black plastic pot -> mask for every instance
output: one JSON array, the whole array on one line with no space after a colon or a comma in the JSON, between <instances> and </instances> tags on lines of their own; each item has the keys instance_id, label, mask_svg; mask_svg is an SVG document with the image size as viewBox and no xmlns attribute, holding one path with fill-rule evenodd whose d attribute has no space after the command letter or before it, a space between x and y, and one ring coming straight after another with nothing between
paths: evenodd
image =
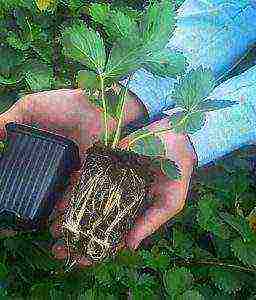
<instances>
[{"instance_id":1,"label":"black plastic pot","mask_svg":"<svg viewBox=\"0 0 256 300\"><path fill-rule=\"evenodd\" d=\"M93 262L97 262L101 261L106 257L113 254L117 245L120 243L125 233L132 227L137 216L143 212L150 187L153 180L153 175L148 157L142 157L135 153L103 146L100 142L88 149L86 160L81 169L81 175L79 180L73 191L70 206L66 212L63 227L63 236L66 242L69 252L74 254L73 259L71 253L65 265L69 267L75 264L75 257L81 255L86 257Z\"/></svg>"},{"instance_id":2,"label":"black plastic pot","mask_svg":"<svg viewBox=\"0 0 256 300\"><path fill-rule=\"evenodd\" d=\"M0 161L0 222L0 226L11 227L33 230L38 229L44 222L52 211L57 200L61 197L64 190L70 174L74 170L78 170L81 166L79 155L79 149L75 142L62 136L29 126L12 122L6 125L8 149L2 154Z\"/></svg>"}]
</instances>

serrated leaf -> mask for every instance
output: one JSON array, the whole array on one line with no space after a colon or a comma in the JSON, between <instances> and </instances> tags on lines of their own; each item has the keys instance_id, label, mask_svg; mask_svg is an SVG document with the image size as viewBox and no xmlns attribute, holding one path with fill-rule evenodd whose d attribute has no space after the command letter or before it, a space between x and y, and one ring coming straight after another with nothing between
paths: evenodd
<instances>
[{"instance_id":1,"label":"serrated leaf","mask_svg":"<svg viewBox=\"0 0 256 300\"><path fill-rule=\"evenodd\" d=\"M241 216L234 216L228 213L220 212L218 215L220 216L222 220L226 223L239 234L243 238L244 242L249 241L253 238L253 234L250 228L249 224L246 219Z\"/></svg>"},{"instance_id":2,"label":"serrated leaf","mask_svg":"<svg viewBox=\"0 0 256 300\"><path fill-rule=\"evenodd\" d=\"M185 56L181 53L173 51L171 51L167 49L162 50L154 53L150 53L146 58L146 60L143 66L145 69L157 76L164 77L172 77L176 78L176 77L184 72L186 67L186 60Z\"/></svg>"},{"instance_id":3,"label":"serrated leaf","mask_svg":"<svg viewBox=\"0 0 256 300\"><path fill-rule=\"evenodd\" d=\"M132 144L130 150L142 155L149 156L166 156L167 151L165 146L161 139L159 137L152 135L151 135L139 139ZM132 139L136 138L142 135L142 134L146 134L150 132L150 131L145 128L144 128L137 131L131 135Z\"/></svg>"},{"instance_id":4,"label":"serrated leaf","mask_svg":"<svg viewBox=\"0 0 256 300\"><path fill-rule=\"evenodd\" d=\"M173 5L171 0L163 0L161 1L152 1L143 17L140 25L144 41L151 50L152 51L157 51L161 50L165 47L169 40L173 31L175 22L175 17L174 12Z\"/></svg>"},{"instance_id":5,"label":"serrated leaf","mask_svg":"<svg viewBox=\"0 0 256 300\"><path fill-rule=\"evenodd\" d=\"M160 159L160 164L162 172L171 180L180 180L181 178L181 172L179 168L175 162L168 159Z\"/></svg>"},{"instance_id":6,"label":"serrated leaf","mask_svg":"<svg viewBox=\"0 0 256 300\"><path fill-rule=\"evenodd\" d=\"M104 3L94 3L90 5L89 11L90 15L95 22L99 23L104 25L105 21L107 21L109 16L110 8L110 4Z\"/></svg>"},{"instance_id":7,"label":"serrated leaf","mask_svg":"<svg viewBox=\"0 0 256 300\"><path fill-rule=\"evenodd\" d=\"M8 76L19 66L23 63L24 59L19 51L3 46L2 48L0 45L0 74L4 76Z\"/></svg>"},{"instance_id":8,"label":"serrated leaf","mask_svg":"<svg viewBox=\"0 0 256 300\"><path fill-rule=\"evenodd\" d=\"M18 83L22 78L20 75L17 79L17 77L13 77L5 78L5 77L0 75L0 85L14 85Z\"/></svg>"},{"instance_id":9,"label":"serrated leaf","mask_svg":"<svg viewBox=\"0 0 256 300\"><path fill-rule=\"evenodd\" d=\"M240 239L238 238L231 242L231 248L236 257L246 265L253 266L255 267L256 265L256 250L255 252L256 246L256 239L255 237L249 242L244 242Z\"/></svg>"},{"instance_id":10,"label":"serrated leaf","mask_svg":"<svg viewBox=\"0 0 256 300\"><path fill-rule=\"evenodd\" d=\"M142 250L139 252L139 256L142 258L143 262L143 267L147 267L151 268L155 270L164 270L169 266L170 260L169 256L166 254L160 252L158 253L154 253L146 250Z\"/></svg>"},{"instance_id":11,"label":"serrated leaf","mask_svg":"<svg viewBox=\"0 0 256 300\"><path fill-rule=\"evenodd\" d=\"M192 258L193 254L192 253L194 241L190 235L181 231L176 228L173 228L173 232L172 241L173 239L172 247L174 251L175 254L184 258L185 259Z\"/></svg>"},{"instance_id":12,"label":"serrated leaf","mask_svg":"<svg viewBox=\"0 0 256 300\"><path fill-rule=\"evenodd\" d=\"M8 37L7 35L6 41L10 46L18 50L19 50L23 51L28 50L31 45L30 43L23 40L14 32L9 32Z\"/></svg>"},{"instance_id":13,"label":"serrated leaf","mask_svg":"<svg viewBox=\"0 0 256 300\"><path fill-rule=\"evenodd\" d=\"M100 87L100 83L99 79L96 74L96 73L90 71L84 70L80 70L79 72L78 70L77 78L78 86L83 89L91 89L89 90L99 89Z\"/></svg>"},{"instance_id":14,"label":"serrated leaf","mask_svg":"<svg viewBox=\"0 0 256 300\"><path fill-rule=\"evenodd\" d=\"M112 278L109 268L107 264L103 264L105 265L100 265L96 267L95 266L94 272L95 278L100 282L105 284L106 283L111 282Z\"/></svg>"},{"instance_id":15,"label":"serrated leaf","mask_svg":"<svg viewBox=\"0 0 256 300\"><path fill-rule=\"evenodd\" d=\"M200 200L198 204L198 209L197 220L200 227L207 231L209 231L213 233L223 239L228 239L230 235L230 232L228 227L218 216L219 209L219 205L216 200L212 198L207 198L205 197L201 199Z\"/></svg>"},{"instance_id":16,"label":"serrated leaf","mask_svg":"<svg viewBox=\"0 0 256 300\"><path fill-rule=\"evenodd\" d=\"M25 79L31 90L35 92L52 89L51 88L53 81L53 70L49 66L45 64L41 64L33 63L31 61L31 65L28 65L23 72L24 74Z\"/></svg>"},{"instance_id":17,"label":"serrated leaf","mask_svg":"<svg viewBox=\"0 0 256 300\"><path fill-rule=\"evenodd\" d=\"M199 291L195 290L189 290L187 291L181 295L177 295L177 297L175 297L175 300L203 300L206 298L200 294Z\"/></svg>"},{"instance_id":18,"label":"serrated leaf","mask_svg":"<svg viewBox=\"0 0 256 300\"><path fill-rule=\"evenodd\" d=\"M174 89L172 93L172 99L174 99L176 105L180 106L184 108L188 111L194 110L195 107L207 97L211 93L214 88L215 84L215 80L213 74L209 69L201 67L196 68L198 69L192 69L181 78L177 84L175 84Z\"/></svg>"},{"instance_id":19,"label":"serrated leaf","mask_svg":"<svg viewBox=\"0 0 256 300\"><path fill-rule=\"evenodd\" d=\"M117 43L115 43L111 51L105 72L105 77L110 78L114 81L124 79L129 74L140 68L146 60L147 56L152 52L162 50L169 40L169 35L171 31L172 9L171 1L167 0L163 0L163 1L149 8L147 13L144 18L143 25L141 28L142 32L142 36L136 33L136 26L131 22L129 26L131 30L128 34L126 30L126 38L122 39ZM151 8L153 12L150 12ZM135 34L131 33L135 32Z\"/></svg>"},{"instance_id":20,"label":"serrated leaf","mask_svg":"<svg viewBox=\"0 0 256 300\"><path fill-rule=\"evenodd\" d=\"M237 274L236 272L232 272L221 268L210 268L209 275L211 279L215 286L216 286L221 290L223 290L228 293L233 293L238 291L242 288L243 282L241 279L241 274Z\"/></svg>"},{"instance_id":21,"label":"serrated leaf","mask_svg":"<svg viewBox=\"0 0 256 300\"><path fill-rule=\"evenodd\" d=\"M199 110L207 112L208 111L212 111L227 108L232 106L236 104L238 104L238 102L229 100L221 100L209 99L204 101L200 103L199 102L198 108Z\"/></svg>"},{"instance_id":22,"label":"serrated leaf","mask_svg":"<svg viewBox=\"0 0 256 300\"><path fill-rule=\"evenodd\" d=\"M170 121L170 125L174 132L179 133L185 133L192 134L199 130L204 126L206 119L206 117L204 113L197 111L199 112L195 112L187 113L183 112L176 114L172 115L169 119Z\"/></svg>"},{"instance_id":23,"label":"serrated leaf","mask_svg":"<svg viewBox=\"0 0 256 300\"><path fill-rule=\"evenodd\" d=\"M165 285L169 295L173 296L176 295L181 294L185 292L192 286L193 282L193 277L189 270L184 267L180 267L182 268L172 269L167 272L164 277Z\"/></svg>"},{"instance_id":24,"label":"serrated leaf","mask_svg":"<svg viewBox=\"0 0 256 300\"><path fill-rule=\"evenodd\" d=\"M126 11L122 11L119 9L111 9L110 4L100 4L96 3L91 5L90 10L90 14L94 21L101 24L107 34L109 39L112 43L118 41L125 39L123 38L129 39L132 43L133 39L138 39L138 26L134 18L131 17Z\"/></svg>"},{"instance_id":25,"label":"serrated leaf","mask_svg":"<svg viewBox=\"0 0 256 300\"><path fill-rule=\"evenodd\" d=\"M133 45L126 41L122 41L121 43L115 44L111 50L110 56L108 61L106 67L104 74L104 77L108 79L110 83L118 80L124 79L126 76L140 68L144 59L146 56L145 50L142 46L142 44Z\"/></svg>"},{"instance_id":26,"label":"serrated leaf","mask_svg":"<svg viewBox=\"0 0 256 300\"><path fill-rule=\"evenodd\" d=\"M106 60L106 56L104 43L102 39L99 34L95 31L86 27L82 22L75 24L66 30L63 34L62 39L64 47L64 51L65 55L81 63L98 74L102 73L105 66Z\"/></svg>"}]
</instances>

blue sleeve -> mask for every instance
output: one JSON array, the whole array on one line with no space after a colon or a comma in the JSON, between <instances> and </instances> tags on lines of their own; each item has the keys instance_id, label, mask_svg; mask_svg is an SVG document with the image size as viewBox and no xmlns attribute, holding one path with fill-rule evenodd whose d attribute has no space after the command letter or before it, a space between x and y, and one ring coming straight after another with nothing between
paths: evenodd
<instances>
[{"instance_id":1,"label":"blue sleeve","mask_svg":"<svg viewBox=\"0 0 256 300\"><path fill-rule=\"evenodd\" d=\"M198 165L199 167L207 164L243 146L254 144L256 143L256 103L255 99L256 95L256 66L255 66L238 76L231 78L214 89L210 96L211 99L219 99L236 101L240 104L221 110L213 111L207 113L206 122L201 130L189 135L191 141L195 149L198 159Z\"/></svg>"},{"instance_id":2,"label":"blue sleeve","mask_svg":"<svg viewBox=\"0 0 256 300\"><path fill-rule=\"evenodd\" d=\"M177 25L173 36L166 47L171 50L176 49L182 51L188 59L189 64L189 68L201 65L211 67L216 77L217 78L225 74L246 51L256 39L256 5L254 1L239 1L215 0L202 1L204 0L186 0L178 10L177 19ZM134 79L130 82L130 89L138 96L145 106L151 119L157 114L162 112L166 109L172 108L174 104L171 98L168 96L176 80L172 79L163 78L155 76L143 69L141 69L135 73Z\"/></svg>"}]
</instances>

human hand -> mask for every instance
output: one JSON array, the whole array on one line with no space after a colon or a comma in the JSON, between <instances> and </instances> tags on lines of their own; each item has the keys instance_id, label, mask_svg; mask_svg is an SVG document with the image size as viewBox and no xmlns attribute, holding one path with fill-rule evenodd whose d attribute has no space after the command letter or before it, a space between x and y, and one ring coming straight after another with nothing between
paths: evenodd
<instances>
[{"instance_id":1,"label":"human hand","mask_svg":"<svg viewBox=\"0 0 256 300\"><path fill-rule=\"evenodd\" d=\"M181 173L181 179L177 180L170 180L160 169L156 171L155 181L153 183L150 191L150 195L157 200L146 211L143 215L137 218L135 225L125 238L125 244L130 248L135 249L138 247L142 240L149 236L170 219L180 212L184 207L193 169L197 161L195 152L187 136L183 134L177 134L170 131L159 136L166 145L167 153L167 158L174 162L179 166ZM147 129L155 132L170 127L168 119L166 118L155 122L146 127ZM119 146L125 149L133 138L132 134L120 141Z\"/></svg>"},{"instance_id":2,"label":"human hand","mask_svg":"<svg viewBox=\"0 0 256 300\"><path fill-rule=\"evenodd\" d=\"M84 155L86 150L97 140L98 140L104 129L101 110L91 103L88 100L83 94L82 90L78 89L74 90L63 89L61 90L49 91L29 95L18 101L7 111L0 115L0 138L5 138L6 134L4 125L10 122L16 122L31 125L37 125L42 129L48 130L55 133L63 135L76 141L79 146L81 161L85 159ZM65 207L69 201L69 193L72 189L72 185L79 177L79 172L74 172L71 176L71 183L65 192L64 197L57 202L53 215L56 220L51 227L51 231L54 237L58 238L60 234L60 225L58 221L62 217ZM143 116L144 110L135 97L129 97L124 110L124 125ZM53 247L54 256L61 259L65 257L65 249L57 242ZM110 132L116 127L116 120L110 118L108 124ZM16 233L9 230L0 230L0 234L10 236Z\"/></svg>"},{"instance_id":3,"label":"human hand","mask_svg":"<svg viewBox=\"0 0 256 300\"><path fill-rule=\"evenodd\" d=\"M9 122L13 121L30 125L36 123L40 128L64 135L75 140L78 144L82 155L91 144L97 140L103 130L103 123L101 119L101 111L89 102L83 94L81 90L58 90L56 91L44 92L30 95L19 101L9 110L0 116L0 134L3 139L5 134L4 129L4 125ZM146 213L147 214L138 219L134 228L126 237L127 246L131 248L137 248L140 242L156 230L169 219L179 212L183 208L194 164L196 160L195 155L187 137L183 135L178 135L170 132L162 135L165 139L168 152L168 158L174 161L179 165L182 175L182 179L178 181L170 181L164 174L159 171L151 190L151 194L160 198ZM73 185L79 177L79 172L75 172L71 177L71 183L64 196L55 206L57 219L51 227L51 231L54 237L58 239L61 235L61 222L64 211L69 203L69 195ZM124 123L126 124L136 119L144 113L144 112L137 102L132 100L127 102L127 107L125 108ZM67 254L64 245L60 243L56 243L53 247L53 253L57 259L64 259ZM154 131L168 127L166 118L148 125L148 129ZM119 142L119 146L123 148L132 137L132 135L130 135ZM110 132L115 127L116 121L110 118L109 123ZM89 265L89 261L84 258L80 261L80 266Z\"/></svg>"}]
</instances>

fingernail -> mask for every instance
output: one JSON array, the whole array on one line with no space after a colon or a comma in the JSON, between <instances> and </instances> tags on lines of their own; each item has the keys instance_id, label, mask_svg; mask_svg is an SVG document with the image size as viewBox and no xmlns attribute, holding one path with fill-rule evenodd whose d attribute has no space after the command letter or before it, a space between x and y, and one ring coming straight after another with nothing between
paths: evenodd
<instances>
[{"instance_id":1,"label":"fingernail","mask_svg":"<svg viewBox=\"0 0 256 300\"><path fill-rule=\"evenodd\" d=\"M54 256L56 259L60 259L60 260L65 258L67 256L67 252L65 247L62 242L58 241L60 242L58 242L52 247L52 251L54 255Z\"/></svg>"},{"instance_id":2,"label":"fingernail","mask_svg":"<svg viewBox=\"0 0 256 300\"><path fill-rule=\"evenodd\" d=\"M79 261L79 265L82 267L84 267L92 265L92 262L90 261L85 257L81 257Z\"/></svg>"}]
</instances>

